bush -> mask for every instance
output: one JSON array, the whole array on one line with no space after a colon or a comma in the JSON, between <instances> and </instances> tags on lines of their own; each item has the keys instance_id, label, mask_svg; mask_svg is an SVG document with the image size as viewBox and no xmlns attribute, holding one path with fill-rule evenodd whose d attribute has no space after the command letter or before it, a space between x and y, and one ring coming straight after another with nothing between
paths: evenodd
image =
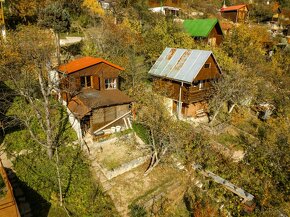
<instances>
[{"instance_id":1,"label":"bush","mask_svg":"<svg viewBox=\"0 0 290 217\"><path fill-rule=\"evenodd\" d=\"M136 204L133 204L129 206L130 212L130 217L146 217L147 215L147 213L144 207L141 206Z\"/></svg>"}]
</instances>

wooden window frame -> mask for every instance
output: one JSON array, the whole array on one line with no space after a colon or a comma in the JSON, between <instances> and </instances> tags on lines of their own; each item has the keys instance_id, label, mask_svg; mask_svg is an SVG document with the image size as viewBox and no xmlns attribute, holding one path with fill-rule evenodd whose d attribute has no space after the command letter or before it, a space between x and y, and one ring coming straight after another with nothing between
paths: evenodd
<instances>
[{"instance_id":1,"label":"wooden window frame","mask_svg":"<svg viewBox=\"0 0 290 217\"><path fill-rule=\"evenodd\" d=\"M198 86L199 90L205 89L204 88L205 81L204 80L200 80L202 81L199 81L199 85Z\"/></svg>"},{"instance_id":2,"label":"wooden window frame","mask_svg":"<svg viewBox=\"0 0 290 217\"><path fill-rule=\"evenodd\" d=\"M83 88L92 88L92 76L80 76L80 81L82 89ZM84 86L82 80L82 79L84 79ZM89 86L88 84L89 82Z\"/></svg>"},{"instance_id":3,"label":"wooden window frame","mask_svg":"<svg viewBox=\"0 0 290 217\"><path fill-rule=\"evenodd\" d=\"M207 69L211 68L211 63L205 63L204 66L205 69ZM206 67L207 66L209 67Z\"/></svg>"},{"instance_id":4,"label":"wooden window frame","mask_svg":"<svg viewBox=\"0 0 290 217\"><path fill-rule=\"evenodd\" d=\"M117 78L106 78L105 81L105 89L108 90L113 89L117 89L118 87L117 82Z\"/></svg>"}]
</instances>

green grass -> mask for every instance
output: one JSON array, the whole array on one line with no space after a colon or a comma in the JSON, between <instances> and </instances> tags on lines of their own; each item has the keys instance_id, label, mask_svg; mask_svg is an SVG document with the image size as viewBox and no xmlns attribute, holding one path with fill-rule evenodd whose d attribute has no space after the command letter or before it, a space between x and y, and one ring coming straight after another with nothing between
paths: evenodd
<instances>
[{"instance_id":1,"label":"green grass","mask_svg":"<svg viewBox=\"0 0 290 217\"><path fill-rule=\"evenodd\" d=\"M114 170L114 169L119 167L120 165L121 167L121 163L122 162L118 161L118 159L107 158L103 160L102 163L106 168L106 169L110 170Z\"/></svg>"},{"instance_id":2,"label":"green grass","mask_svg":"<svg viewBox=\"0 0 290 217\"><path fill-rule=\"evenodd\" d=\"M241 139L239 137L231 135L232 134L220 134L217 138L216 140L217 142L222 144L229 148L233 148L242 149L241 143L242 143Z\"/></svg>"},{"instance_id":3,"label":"green grass","mask_svg":"<svg viewBox=\"0 0 290 217\"><path fill-rule=\"evenodd\" d=\"M150 138L149 132L147 130L143 125L136 122L133 122L132 127L133 129L136 133L141 139L144 143L149 144Z\"/></svg>"}]
</instances>

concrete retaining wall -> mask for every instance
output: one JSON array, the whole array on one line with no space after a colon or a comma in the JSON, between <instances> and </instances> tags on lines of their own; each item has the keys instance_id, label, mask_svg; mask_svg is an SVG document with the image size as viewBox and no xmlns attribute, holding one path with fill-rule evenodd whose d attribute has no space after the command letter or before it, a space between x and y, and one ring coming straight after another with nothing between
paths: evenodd
<instances>
[{"instance_id":1,"label":"concrete retaining wall","mask_svg":"<svg viewBox=\"0 0 290 217\"><path fill-rule=\"evenodd\" d=\"M80 142L84 141L83 140L82 132L81 128L80 121L78 121L78 120L69 109L68 110L67 104L66 102L62 100L62 104L66 107L69 118L69 121L72 127L75 131Z\"/></svg>"},{"instance_id":2,"label":"concrete retaining wall","mask_svg":"<svg viewBox=\"0 0 290 217\"><path fill-rule=\"evenodd\" d=\"M109 180L120 175L133 169L141 165L147 161L150 157L151 156L142 156L144 157L140 157L122 165L119 167L110 171L104 168L101 169L103 173L106 177Z\"/></svg>"}]
</instances>

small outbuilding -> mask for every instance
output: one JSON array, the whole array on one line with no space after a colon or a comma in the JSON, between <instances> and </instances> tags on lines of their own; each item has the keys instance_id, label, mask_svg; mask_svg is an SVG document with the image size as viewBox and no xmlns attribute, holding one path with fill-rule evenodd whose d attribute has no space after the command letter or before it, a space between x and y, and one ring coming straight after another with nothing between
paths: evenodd
<instances>
[{"instance_id":1,"label":"small outbuilding","mask_svg":"<svg viewBox=\"0 0 290 217\"><path fill-rule=\"evenodd\" d=\"M186 32L192 37L196 40L201 40L205 41L212 46L220 45L222 43L223 39L223 32L219 22L218 19L214 18L215 19L202 19L186 20L183 22L183 26Z\"/></svg>"},{"instance_id":2,"label":"small outbuilding","mask_svg":"<svg viewBox=\"0 0 290 217\"><path fill-rule=\"evenodd\" d=\"M160 6L162 7L157 7L149 8L149 10L155 13L160 13L167 16L173 16L177 17L180 16L180 10L181 12L180 8L173 7L169 6Z\"/></svg>"},{"instance_id":3,"label":"small outbuilding","mask_svg":"<svg viewBox=\"0 0 290 217\"><path fill-rule=\"evenodd\" d=\"M224 5L220 10L222 17L226 18L226 19L230 20L235 23L243 23L247 21L248 19L249 13L249 9L247 5L246 4L242 4L240 5L228 6Z\"/></svg>"}]
</instances>

